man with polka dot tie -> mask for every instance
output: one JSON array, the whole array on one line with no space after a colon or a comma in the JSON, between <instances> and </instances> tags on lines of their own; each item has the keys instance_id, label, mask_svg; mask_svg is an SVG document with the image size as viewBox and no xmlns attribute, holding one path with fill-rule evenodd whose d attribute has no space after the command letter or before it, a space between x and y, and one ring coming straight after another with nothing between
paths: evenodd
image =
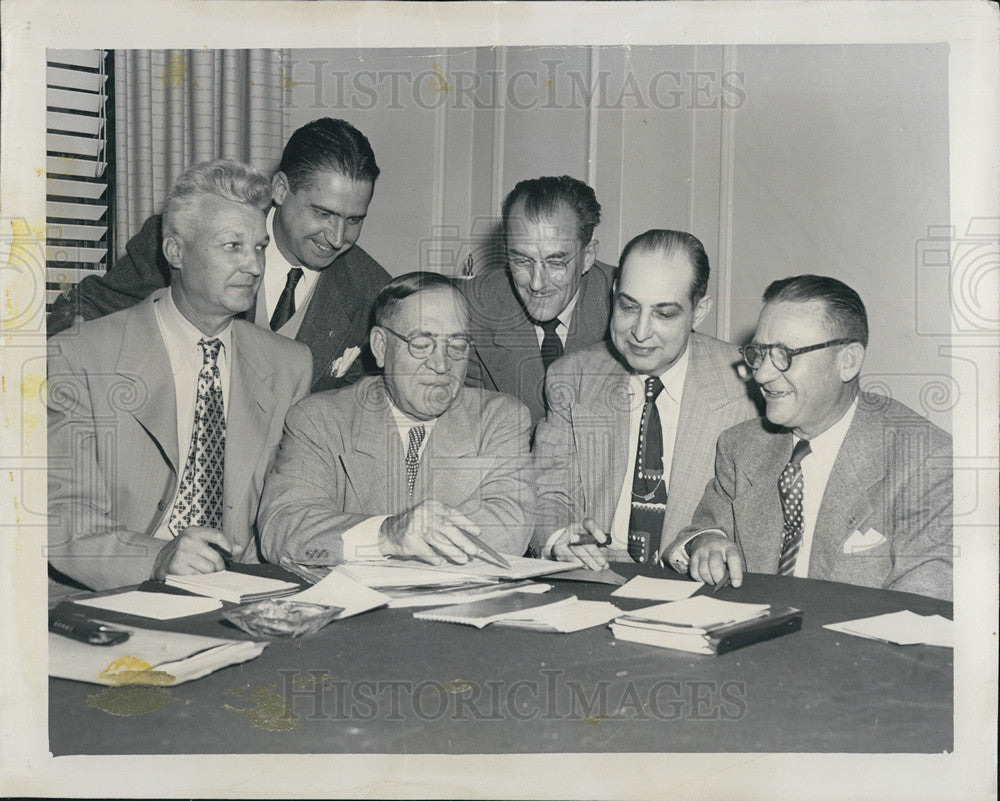
<instances>
[{"instance_id":1,"label":"man with polka dot tie","mask_svg":"<svg viewBox=\"0 0 1000 801\"><path fill-rule=\"evenodd\" d=\"M707 488L692 521L668 549L668 559L676 569L713 585L730 575L734 588L741 585L745 570L913 592L948 599L952 596L952 491L951 437L898 401L859 390L859 377L868 341L868 320L863 301L853 289L833 278L803 274L771 283L766 292L754 339L741 351L765 397L767 418L742 423L720 435L714 479Z\"/></svg>"}]
</instances>

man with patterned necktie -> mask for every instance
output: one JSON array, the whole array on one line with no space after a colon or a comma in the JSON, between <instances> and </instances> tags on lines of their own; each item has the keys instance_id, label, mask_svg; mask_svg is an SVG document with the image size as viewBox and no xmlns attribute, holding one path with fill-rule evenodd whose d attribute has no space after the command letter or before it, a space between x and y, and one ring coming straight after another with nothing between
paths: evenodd
<instances>
[{"instance_id":1,"label":"man with patterned necktie","mask_svg":"<svg viewBox=\"0 0 1000 801\"><path fill-rule=\"evenodd\" d=\"M308 346L313 356L312 392L343 386L358 380L371 365L365 344L374 297L390 279L387 272L357 244L380 171L368 138L343 119L321 118L300 127L290 136L272 180L273 204L267 215L267 264L256 300L241 316ZM105 275L87 277L55 301L47 323L49 336L68 328L78 316L90 320L135 305L155 290L169 285L173 273L163 251L160 214L150 218L126 246L126 254Z\"/></svg>"},{"instance_id":2,"label":"man with patterned necktie","mask_svg":"<svg viewBox=\"0 0 1000 801\"><path fill-rule=\"evenodd\" d=\"M287 557L304 564L329 564L388 556L420 559L431 563L464 562L481 552L477 538L504 554L522 555L527 543L534 497L528 466L529 413L524 405L509 395L463 386L471 348L468 307L453 279L430 271L403 274L385 287L376 300L369 344L384 375L366 378L351 387L313 394L289 410L278 456L265 487L260 516L262 552L272 562Z\"/></svg>"},{"instance_id":3,"label":"man with patterned necktie","mask_svg":"<svg viewBox=\"0 0 1000 801\"><path fill-rule=\"evenodd\" d=\"M833 278L805 275L776 281L768 287L753 340L741 352L766 400L766 418L745 422L723 433L719 439L714 480L708 485L691 523L669 548L669 562L678 570L715 585L729 573L734 587L741 586L744 570L825 580L918 593L946 599L952 598L952 438L902 404L880 395L859 391L859 376L868 343L868 321L863 301L853 289Z\"/></svg>"},{"instance_id":4,"label":"man with patterned necktie","mask_svg":"<svg viewBox=\"0 0 1000 801\"><path fill-rule=\"evenodd\" d=\"M692 330L704 320L713 301L707 293L710 268L702 243L688 232L655 229L633 238L622 251L619 277L615 284L610 328L614 351L602 343L563 357L550 368L546 381L548 413L536 429L534 449L539 485L539 501L532 550L540 556L581 563L593 569L604 568L609 560L659 564L663 546L688 522L711 475L715 443L720 432L759 413L735 368L740 356L736 347Z\"/></svg>"},{"instance_id":5,"label":"man with patterned necktie","mask_svg":"<svg viewBox=\"0 0 1000 801\"><path fill-rule=\"evenodd\" d=\"M107 589L173 574L209 573L224 567L223 552L236 561L258 562L255 521L264 478L276 450L286 410L309 391L311 358L306 346L234 317L253 306L263 272L268 241L264 215L271 202L271 184L264 176L239 162L221 160L198 164L179 177L168 196L163 217L163 251L173 273L169 287L158 290L136 306L83 324L50 340L48 370L49 561L56 573L95 589Z\"/></svg>"}]
</instances>

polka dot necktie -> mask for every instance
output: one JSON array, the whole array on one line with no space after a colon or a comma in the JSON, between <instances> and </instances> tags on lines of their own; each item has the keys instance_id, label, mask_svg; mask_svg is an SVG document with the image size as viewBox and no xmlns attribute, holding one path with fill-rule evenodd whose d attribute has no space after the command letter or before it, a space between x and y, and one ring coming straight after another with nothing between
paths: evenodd
<instances>
[{"instance_id":1,"label":"polka dot necktie","mask_svg":"<svg viewBox=\"0 0 1000 801\"><path fill-rule=\"evenodd\" d=\"M222 345L219 339L203 339L198 341L203 353L203 363L198 376L194 419L190 444L168 528L176 538L187 526L202 526L221 529L223 518L223 489L226 423L224 409L221 377L217 361Z\"/></svg>"},{"instance_id":2,"label":"polka dot necktie","mask_svg":"<svg viewBox=\"0 0 1000 801\"><path fill-rule=\"evenodd\" d=\"M778 575L793 575L797 556L801 546L803 531L803 476L801 468L801 460L811 452L810 443L806 440L799 440L794 447L791 458L779 477L778 488L784 516L784 535L778 570Z\"/></svg>"},{"instance_id":3,"label":"polka dot necktie","mask_svg":"<svg viewBox=\"0 0 1000 801\"><path fill-rule=\"evenodd\" d=\"M405 462L407 478L408 496L412 499L419 465L420 449L422 443L425 436L425 428L422 424L413 427L409 430L408 445Z\"/></svg>"},{"instance_id":4,"label":"polka dot necktie","mask_svg":"<svg viewBox=\"0 0 1000 801\"><path fill-rule=\"evenodd\" d=\"M667 490L664 480L662 427L658 409L655 402L664 387L659 377L650 377L645 380L645 401L642 414L633 478L627 549L630 557L636 562L646 563L656 554L659 548L667 498Z\"/></svg>"},{"instance_id":5,"label":"polka dot necktie","mask_svg":"<svg viewBox=\"0 0 1000 801\"><path fill-rule=\"evenodd\" d=\"M561 321L557 317L540 325L544 332L544 336L541 345L541 355L545 371L547 371L552 362L561 357L564 352L564 346L556 330Z\"/></svg>"}]
</instances>

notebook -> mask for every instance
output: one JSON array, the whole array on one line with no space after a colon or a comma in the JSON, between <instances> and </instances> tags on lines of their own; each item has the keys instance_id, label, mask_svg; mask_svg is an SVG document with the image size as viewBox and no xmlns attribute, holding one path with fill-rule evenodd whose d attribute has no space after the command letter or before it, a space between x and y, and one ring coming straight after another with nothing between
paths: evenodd
<instances>
[{"instance_id":1,"label":"notebook","mask_svg":"<svg viewBox=\"0 0 1000 801\"><path fill-rule=\"evenodd\" d=\"M576 600L576 596L557 593L539 595L518 592L507 596L482 600L472 603L453 605L414 612L414 619L464 624L480 628L505 618L523 616L526 610L570 603Z\"/></svg>"},{"instance_id":2,"label":"notebook","mask_svg":"<svg viewBox=\"0 0 1000 801\"><path fill-rule=\"evenodd\" d=\"M496 626L557 633L570 633L606 624L620 614L621 610L609 602L576 600L571 603L559 603L515 613L494 622Z\"/></svg>"},{"instance_id":3,"label":"notebook","mask_svg":"<svg viewBox=\"0 0 1000 801\"><path fill-rule=\"evenodd\" d=\"M291 593L299 589L299 583L225 570L212 573L191 575L168 575L164 578L166 584L200 595L235 603L246 603Z\"/></svg>"}]
</instances>

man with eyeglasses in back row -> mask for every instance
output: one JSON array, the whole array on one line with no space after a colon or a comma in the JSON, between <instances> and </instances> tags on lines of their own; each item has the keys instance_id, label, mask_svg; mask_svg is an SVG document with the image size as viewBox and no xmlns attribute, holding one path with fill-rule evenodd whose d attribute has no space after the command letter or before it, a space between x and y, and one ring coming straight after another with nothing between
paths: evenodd
<instances>
[{"instance_id":1,"label":"man with eyeglasses in back row","mask_svg":"<svg viewBox=\"0 0 1000 801\"><path fill-rule=\"evenodd\" d=\"M289 410L279 451L265 486L260 511L261 551L273 563L286 556L302 564L322 565L393 556L418 559L434 564L463 563L476 556L491 559L482 542L501 554L521 555L527 546L534 495L529 473L528 439L531 419L523 404L507 395L464 386L471 346L468 307L454 280L434 272L414 272L392 280L377 296L369 344L383 375L367 377L351 387L315 393Z\"/></svg>"},{"instance_id":2,"label":"man with eyeglasses in back row","mask_svg":"<svg viewBox=\"0 0 1000 801\"><path fill-rule=\"evenodd\" d=\"M740 586L744 570L833 581L952 599L952 438L903 404L883 396L859 391L859 376L869 339L865 306L855 291L836 279L806 274L774 282L767 288L753 341L741 351L764 395L767 417L738 424L719 436L714 474L690 523L666 551L674 568L715 586L730 576L734 588Z\"/></svg>"}]
</instances>

